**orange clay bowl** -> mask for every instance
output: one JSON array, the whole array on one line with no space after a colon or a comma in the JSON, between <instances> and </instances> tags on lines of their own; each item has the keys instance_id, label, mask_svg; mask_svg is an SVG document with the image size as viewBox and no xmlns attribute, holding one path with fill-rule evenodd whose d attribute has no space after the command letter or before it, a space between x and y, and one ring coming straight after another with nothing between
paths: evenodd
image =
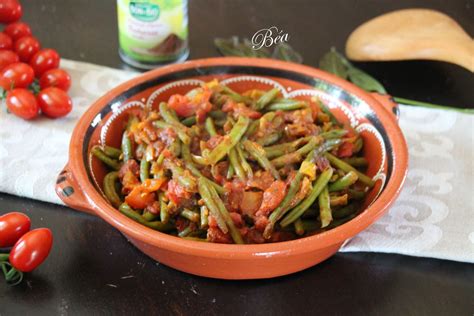
<instances>
[{"instance_id":1,"label":"orange clay bowl","mask_svg":"<svg viewBox=\"0 0 474 316\"><path fill-rule=\"evenodd\" d=\"M56 192L69 207L99 216L124 234L127 239L143 252L154 259L173 268L196 275L225 279L246 279L269 278L288 274L302 270L321 262L336 253L344 242L365 229L386 212L399 194L407 172L407 147L402 133L397 123L398 109L389 96L367 93L354 85L325 72L307 66L266 59L240 58L210 58L163 67L143 74L113 89L95 102L79 121L72 135L69 152L69 162L58 178ZM247 245L219 244L186 240L150 229L126 217L108 203L102 191L102 181L106 171L104 166L89 154L92 147L97 144L106 144L119 147L123 125L129 111L148 105L155 107L175 93L184 93L206 81L214 78L238 92L254 89L268 90L276 86L285 97L307 99L317 97L324 101L338 119L354 127L364 139L364 155L369 161L368 173L376 182L367 197L363 210L353 219L338 227L312 236L286 242Z\"/></svg>"}]
</instances>

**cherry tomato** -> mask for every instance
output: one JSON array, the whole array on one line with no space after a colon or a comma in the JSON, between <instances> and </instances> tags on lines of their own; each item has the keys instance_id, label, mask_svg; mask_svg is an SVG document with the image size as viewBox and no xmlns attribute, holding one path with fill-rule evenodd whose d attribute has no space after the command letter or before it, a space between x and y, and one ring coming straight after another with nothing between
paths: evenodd
<instances>
[{"instance_id":1,"label":"cherry tomato","mask_svg":"<svg viewBox=\"0 0 474 316\"><path fill-rule=\"evenodd\" d=\"M68 114L72 109L72 101L68 94L64 91L56 87L48 87L47 89L41 90L37 96L38 103L41 109L42 113L49 117L53 118L62 117Z\"/></svg>"},{"instance_id":2,"label":"cherry tomato","mask_svg":"<svg viewBox=\"0 0 474 316\"><path fill-rule=\"evenodd\" d=\"M33 56L35 54L40 50L40 44L38 40L34 37L32 36L26 36L19 38L14 44L14 50L18 55L21 61L24 62L29 62L29 61Z\"/></svg>"},{"instance_id":3,"label":"cherry tomato","mask_svg":"<svg viewBox=\"0 0 474 316\"><path fill-rule=\"evenodd\" d=\"M66 71L62 69L57 68L53 69L47 71L41 76L39 82L41 90L49 87L56 87L62 90L67 91L69 90L71 83L71 77Z\"/></svg>"},{"instance_id":4,"label":"cherry tomato","mask_svg":"<svg viewBox=\"0 0 474 316\"><path fill-rule=\"evenodd\" d=\"M7 23L11 23L16 21L20 19L22 15L22 8L20 4L17 0L4 0L0 1L0 23L6 24Z\"/></svg>"},{"instance_id":5,"label":"cherry tomato","mask_svg":"<svg viewBox=\"0 0 474 316\"><path fill-rule=\"evenodd\" d=\"M16 212L12 212L0 216L0 248L5 247L10 247L14 245L20 237L30 230L31 224L29 217L22 213Z\"/></svg>"},{"instance_id":6,"label":"cherry tomato","mask_svg":"<svg viewBox=\"0 0 474 316\"><path fill-rule=\"evenodd\" d=\"M45 72L51 69L58 68L60 61L60 56L55 50L51 49L42 49L33 56L29 62L34 70L36 77L40 77Z\"/></svg>"},{"instance_id":7,"label":"cherry tomato","mask_svg":"<svg viewBox=\"0 0 474 316\"><path fill-rule=\"evenodd\" d=\"M9 256L9 260L12 266L16 269L23 272L30 272L40 265L45 260L49 254L52 246L53 239L52 232L46 228L39 228L31 231L22 236L17 242L12 249Z\"/></svg>"},{"instance_id":8,"label":"cherry tomato","mask_svg":"<svg viewBox=\"0 0 474 316\"><path fill-rule=\"evenodd\" d=\"M15 52L8 50L0 50L0 71L5 67L11 64L19 62L19 57Z\"/></svg>"},{"instance_id":9,"label":"cherry tomato","mask_svg":"<svg viewBox=\"0 0 474 316\"><path fill-rule=\"evenodd\" d=\"M27 119L32 119L38 116L40 108L33 93L26 89L22 88L17 88L8 92L6 98L6 105L10 112L22 118Z\"/></svg>"},{"instance_id":10,"label":"cherry tomato","mask_svg":"<svg viewBox=\"0 0 474 316\"><path fill-rule=\"evenodd\" d=\"M6 34L2 32L0 32L0 49L6 49L8 50L12 48L13 44L13 42L11 38Z\"/></svg>"},{"instance_id":11,"label":"cherry tomato","mask_svg":"<svg viewBox=\"0 0 474 316\"><path fill-rule=\"evenodd\" d=\"M10 36L11 37L13 41L15 41L20 38L25 36L29 36L32 34L31 29L28 24L27 24L23 22L17 22L9 24L8 24L5 28L3 32Z\"/></svg>"},{"instance_id":12,"label":"cherry tomato","mask_svg":"<svg viewBox=\"0 0 474 316\"><path fill-rule=\"evenodd\" d=\"M29 86L33 82L34 76L34 72L31 66L25 63L18 63L10 64L0 71L0 77L4 78L10 81L11 85L15 88L25 88Z\"/></svg>"}]
</instances>

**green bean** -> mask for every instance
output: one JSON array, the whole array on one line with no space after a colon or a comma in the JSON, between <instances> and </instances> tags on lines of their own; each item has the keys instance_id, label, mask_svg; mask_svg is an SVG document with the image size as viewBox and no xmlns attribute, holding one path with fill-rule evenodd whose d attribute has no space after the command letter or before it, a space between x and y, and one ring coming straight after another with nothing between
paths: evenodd
<instances>
[{"instance_id":1,"label":"green bean","mask_svg":"<svg viewBox=\"0 0 474 316\"><path fill-rule=\"evenodd\" d=\"M205 121L205 127L210 136L214 136L217 135L217 131L216 131L213 119L211 117L207 117Z\"/></svg>"},{"instance_id":2,"label":"green bean","mask_svg":"<svg viewBox=\"0 0 474 316\"><path fill-rule=\"evenodd\" d=\"M338 126L342 126L342 125L333 114L325 104L319 100L319 102L318 103L320 108L323 112L324 113L329 116L330 120L334 125Z\"/></svg>"},{"instance_id":3,"label":"green bean","mask_svg":"<svg viewBox=\"0 0 474 316\"><path fill-rule=\"evenodd\" d=\"M363 142L362 138L358 137L354 143L354 153L357 153L361 150L363 146Z\"/></svg>"},{"instance_id":4,"label":"green bean","mask_svg":"<svg viewBox=\"0 0 474 316\"><path fill-rule=\"evenodd\" d=\"M284 111L290 111L300 109L307 106L305 102L303 101L296 100L292 102L275 102L266 107L266 110L275 111L279 110Z\"/></svg>"},{"instance_id":5,"label":"green bean","mask_svg":"<svg viewBox=\"0 0 474 316\"><path fill-rule=\"evenodd\" d=\"M178 122L171 123L158 120L155 121L153 121L153 125L158 128L166 129L167 128L174 130L177 134L179 138L183 143L188 144L192 141L190 137L187 133L187 127L183 125L178 121Z\"/></svg>"},{"instance_id":6,"label":"green bean","mask_svg":"<svg viewBox=\"0 0 474 316\"><path fill-rule=\"evenodd\" d=\"M218 226L223 233L227 233L229 230L223 217L221 214L219 209L216 203L211 196L209 184L203 178L199 178L198 183L199 193L202 199L209 210L210 214L215 218Z\"/></svg>"},{"instance_id":7,"label":"green bean","mask_svg":"<svg viewBox=\"0 0 474 316\"><path fill-rule=\"evenodd\" d=\"M329 225L332 220L333 220L332 215L330 204L329 193L326 185L319 196L318 201L320 210L320 214L321 226L323 228Z\"/></svg>"},{"instance_id":8,"label":"green bean","mask_svg":"<svg viewBox=\"0 0 474 316\"><path fill-rule=\"evenodd\" d=\"M146 211L145 211L142 216L146 221L151 221L155 220L158 216L158 214L154 214L150 212Z\"/></svg>"},{"instance_id":9,"label":"green bean","mask_svg":"<svg viewBox=\"0 0 474 316\"><path fill-rule=\"evenodd\" d=\"M126 131L123 133L121 146L123 154L123 161L126 162L131 159L133 159L133 155L132 144L127 131Z\"/></svg>"},{"instance_id":10,"label":"green bean","mask_svg":"<svg viewBox=\"0 0 474 316\"><path fill-rule=\"evenodd\" d=\"M256 140L257 143L263 146L269 146L274 144L280 140L283 136L283 132L281 131L277 131L277 132L266 135Z\"/></svg>"},{"instance_id":11,"label":"green bean","mask_svg":"<svg viewBox=\"0 0 474 316\"><path fill-rule=\"evenodd\" d=\"M197 188L196 180L191 174L187 173L185 169L175 163L171 163L169 167L173 175L173 178L177 180L176 181L190 192L195 192Z\"/></svg>"},{"instance_id":12,"label":"green bean","mask_svg":"<svg viewBox=\"0 0 474 316\"><path fill-rule=\"evenodd\" d=\"M296 234L300 236L304 235L305 231L304 229L302 220L299 218L294 222L294 226Z\"/></svg>"},{"instance_id":13,"label":"green bean","mask_svg":"<svg viewBox=\"0 0 474 316\"><path fill-rule=\"evenodd\" d=\"M306 143L312 139L314 137L310 136L307 136L309 137L300 138L294 141L280 144L266 147L263 148L268 159L270 159L290 153L294 151L302 144Z\"/></svg>"},{"instance_id":14,"label":"green bean","mask_svg":"<svg viewBox=\"0 0 474 316\"><path fill-rule=\"evenodd\" d=\"M259 163L262 168L270 172L274 178L279 180L280 176L278 172L273 165L268 159L265 154L265 152L263 148L259 145L253 142L249 141L245 141L244 140L243 145L247 152Z\"/></svg>"},{"instance_id":15,"label":"green bean","mask_svg":"<svg viewBox=\"0 0 474 316\"><path fill-rule=\"evenodd\" d=\"M227 115L226 113L220 110L216 110L208 113L208 115L212 118L216 120L219 120L226 119Z\"/></svg>"},{"instance_id":16,"label":"green bean","mask_svg":"<svg viewBox=\"0 0 474 316\"><path fill-rule=\"evenodd\" d=\"M348 133L348 131L344 129L335 129L328 131L320 134L318 135L326 139L331 139L340 138L344 136Z\"/></svg>"},{"instance_id":17,"label":"green bean","mask_svg":"<svg viewBox=\"0 0 474 316\"><path fill-rule=\"evenodd\" d=\"M286 216L280 223L281 227L285 227L294 222L301 217L304 212L311 206L321 193L326 186L333 173L333 168L328 168L321 173L321 175L317 179L312 189L306 198L299 204L289 212Z\"/></svg>"},{"instance_id":18,"label":"green bean","mask_svg":"<svg viewBox=\"0 0 474 316\"><path fill-rule=\"evenodd\" d=\"M198 223L200 221L200 217L198 213L192 211L187 209L183 209L180 213L180 216L189 220L192 222Z\"/></svg>"},{"instance_id":19,"label":"green bean","mask_svg":"<svg viewBox=\"0 0 474 316\"><path fill-rule=\"evenodd\" d=\"M149 179L150 167L150 163L144 157L140 162L140 181L143 182L147 179Z\"/></svg>"},{"instance_id":20,"label":"green bean","mask_svg":"<svg viewBox=\"0 0 474 316\"><path fill-rule=\"evenodd\" d=\"M182 120L181 119L181 124L183 124L185 126L190 127L196 124L197 121L196 116L190 116L186 118Z\"/></svg>"},{"instance_id":21,"label":"green bean","mask_svg":"<svg viewBox=\"0 0 474 316\"><path fill-rule=\"evenodd\" d=\"M310 152L316 148L318 144L318 140L316 137L312 137L310 141L305 145L294 152L287 154L283 155L272 160L271 161L272 164L277 168L279 168L289 164L296 163L301 161L304 155Z\"/></svg>"},{"instance_id":22,"label":"green bean","mask_svg":"<svg viewBox=\"0 0 474 316\"><path fill-rule=\"evenodd\" d=\"M159 106L160 113L166 123L170 124L173 126L182 142L185 143L190 143L190 138L188 134L187 133L187 127L180 122L175 116L175 112L171 110L165 102L161 102Z\"/></svg>"},{"instance_id":23,"label":"green bean","mask_svg":"<svg viewBox=\"0 0 474 316\"><path fill-rule=\"evenodd\" d=\"M221 159L237 144L245 133L245 132L248 127L249 123L249 119L244 116L240 116L238 120L232 128L232 129L228 135L224 136L224 140L219 143L209 154L207 158L209 164L213 165L217 163Z\"/></svg>"},{"instance_id":24,"label":"green bean","mask_svg":"<svg viewBox=\"0 0 474 316\"><path fill-rule=\"evenodd\" d=\"M232 165L233 164L229 164L229 165L226 176L227 179L231 179L233 177L235 170Z\"/></svg>"},{"instance_id":25,"label":"green bean","mask_svg":"<svg viewBox=\"0 0 474 316\"><path fill-rule=\"evenodd\" d=\"M250 98L239 94L226 86L224 86L221 92L227 95L234 101L240 103L242 102L251 105L253 102L254 101Z\"/></svg>"},{"instance_id":26,"label":"green bean","mask_svg":"<svg viewBox=\"0 0 474 316\"><path fill-rule=\"evenodd\" d=\"M280 220L285 214L288 210L288 207L298 192L304 175L301 171L301 165L299 170L298 170L293 180L290 184L288 191L282 201L273 212L269 215L269 222L265 228L263 235L265 239L269 239L271 236L276 222ZM310 152L306 157L305 161L312 161L314 156L314 152Z\"/></svg>"},{"instance_id":27,"label":"green bean","mask_svg":"<svg viewBox=\"0 0 474 316\"><path fill-rule=\"evenodd\" d=\"M249 126L245 134L246 139L247 138L254 134L257 129L258 129L260 122L259 118L258 120L257 118L256 120L252 121Z\"/></svg>"},{"instance_id":28,"label":"green bean","mask_svg":"<svg viewBox=\"0 0 474 316\"><path fill-rule=\"evenodd\" d=\"M360 172L350 165L329 153L326 153L325 155L332 165L344 171L344 172L348 172L352 171L356 173L359 178L359 181L365 184L370 187L373 187L375 183L371 178L364 174Z\"/></svg>"},{"instance_id":29,"label":"green bean","mask_svg":"<svg viewBox=\"0 0 474 316\"><path fill-rule=\"evenodd\" d=\"M246 175L244 170L240 162L240 160L236 149L234 148L233 147L230 151L228 156L229 156L230 163L235 173L240 179L244 180L246 179Z\"/></svg>"},{"instance_id":30,"label":"green bean","mask_svg":"<svg viewBox=\"0 0 474 316\"><path fill-rule=\"evenodd\" d=\"M349 189L348 191L350 199L360 200L365 198L366 194L366 192L358 190L353 189Z\"/></svg>"},{"instance_id":31,"label":"green bean","mask_svg":"<svg viewBox=\"0 0 474 316\"><path fill-rule=\"evenodd\" d=\"M314 231L320 229L320 225L316 220L312 219L310 220L301 220L301 230L302 228L304 232L309 232ZM296 233L296 226L294 225L290 225L292 226L281 227L282 231L295 231Z\"/></svg>"},{"instance_id":32,"label":"green bean","mask_svg":"<svg viewBox=\"0 0 474 316\"><path fill-rule=\"evenodd\" d=\"M111 158L104 153L100 148L99 146L94 146L91 151L92 154L97 158L107 165L109 167L114 170L119 170L121 165L120 166L120 162L116 160Z\"/></svg>"},{"instance_id":33,"label":"green bean","mask_svg":"<svg viewBox=\"0 0 474 316\"><path fill-rule=\"evenodd\" d=\"M345 162L356 168L361 167L367 167L368 165L368 161L363 157L349 157L351 158L347 158L341 159Z\"/></svg>"},{"instance_id":34,"label":"green bean","mask_svg":"<svg viewBox=\"0 0 474 316\"><path fill-rule=\"evenodd\" d=\"M242 149L238 144L236 147L235 145L240 162L241 165L244 171L246 172L247 178L252 178L253 174L253 171L251 167L247 161L244 153Z\"/></svg>"},{"instance_id":35,"label":"green bean","mask_svg":"<svg viewBox=\"0 0 474 316\"><path fill-rule=\"evenodd\" d=\"M121 200L119 195L117 192L115 185L119 178L118 172L116 171L112 171L105 176L103 182L104 193L109 201L113 206L117 207L121 204Z\"/></svg>"},{"instance_id":36,"label":"green bean","mask_svg":"<svg viewBox=\"0 0 474 316\"><path fill-rule=\"evenodd\" d=\"M205 166L207 165L207 161L204 157L192 154L191 153L191 158L193 162L199 165Z\"/></svg>"},{"instance_id":37,"label":"green bean","mask_svg":"<svg viewBox=\"0 0 474 316\"><path fill-rule=\"evenodd\" d=\"M330 184L328 188L330 193L331 192L340 191L346 189L357 181L359 177L358 176L354 171L349 171L348 173L334 182Z\"/></svg>"},{"instance_id":38,"label":"green bean","mask_svg":"<svg viewBox=\"0 0 474 316\"><path fill-rule=\"evenodd\" d=\"M164 199L164 193L162 192L160 192L158 196L158 197L160 204L160 218L162 223L167 223L169 222L169 218L170 216L168 210L168 206Z\"/></svg>"},{"instance_id":39,"label":"green bean","mask_svg":"<svg viewBox=\"0 0 474 316\"><path fill-rule=\"evenodd\" d=\"M170 231L174 229L173 225L169 223L165 223L158 221L154 221L150 222L145 220L142 216L132 209L128 204L124 203L122 203L119 207L119 211L126 216L134 220L139 223L148 227L152 229L164 232L166 232Z\"/></svg>"},{"instance_id":40,"label":"green bean","mask_svg":"<svg viewBox=\"0 0 474 316\"><path fill-rule=\"evenodd\" d=\"M208 223L209 209L204 205L203 204L200 208L200 227L201 229L205 229L208 227Z\"/></svg>"},{"instance_id":41,"label":"green bean","mask_svg":"<svg viewBox=\"0 0 474 316\"><path fill-rule=\"evenodd\" d=\"M178 234L179 237L187 237L190 233L191 235L192 229L190 225L189 225L186 227L180 232Z\"/></svg>"},{"instance_id":42,"label":"green bean","mask_svg":"<svg viewBox=\"0 0 474 316\"><path fill-rule=\"evenodd\" d=\"M229 230L231 236L233 240L236 244L242 244L244 243L241 235L239 230L236 228L234 223L221 199L214 188L213 187L209 185L204 181L208 187L208 191L210 194L211 199L215 202L215 204L217 207Z\"/></svg>"},{"instance_id":43,"label":"green bean","mask_svg":"<svg viewBox=\"0 0 474 316\"><path fill-rule=\"evenodd\" d=\"M358 205L357 203L352 203L344 207L332 211L333 218L336 219L341 219L353 214L357 211Z\"/></svg>"},{"instance_id":44,"label":"green bean","mask_svg":"<svg viewBox=\"0 0 474 316\"><path fill-rule=\"evenodd\" d=\"M263 109L269 104L277 97L280 92L280 90L276 88L275 88L266 92L262 95L260 97L257 101L255 105L255 110L257 110L259 111Z\"/></svg>"},{"instance_id":45,"label":"green bean","mask_svg":"<svg viewBox=\"0 0 474 316\"><path fill-rule=\"evenodd\" d=\"M193 164L189 146L188 144L183 144L182 147L182 156L185 162L186 167L195 177L200 178L204 178L211 185L221 194L225 193L223 187L218 184L207 178L199 171L194 164Z\"/></svg>"},{"instance_id":46,"label":"green bean","mask_svg":"<svg viewBox=\"0 0 474 316\"><path fill-rule=\"evenodd\" d=\"M122 153L122 152L120 149L106 145L101 148L104 153L109 157L113 159L119 159Z\"/></svg>"},{"instance_id":47,"label":"green bean","mask_svg":"<svg viewBox=\"0 0 474 316\"><path fill-rule=\"evenodd\" d=\"M177 138L173 140L169 146L169 150L174 156L175 157L179 157L179 156L181 152L181 142L179 138Z\"/></svg>"}]
</instances>

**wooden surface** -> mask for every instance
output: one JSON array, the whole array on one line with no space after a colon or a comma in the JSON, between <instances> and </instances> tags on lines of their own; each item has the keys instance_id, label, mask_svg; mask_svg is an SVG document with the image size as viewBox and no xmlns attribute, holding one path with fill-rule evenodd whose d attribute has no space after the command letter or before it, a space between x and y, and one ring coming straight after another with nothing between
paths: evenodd
<instances>
[{"instance_id":1,"label":"wooden surface","mask_svg":"<svg viewBox=\"0 0 474 316\"><path fill-rule=\"evenodd\" d=\"M24 284L11 289L0 282L0 315L134 315L138 314L183 315L421 315L471 315L474 311L474 270L471 264L387 254L364 253L338 254L320 265L290 276L267 280L234 282L201 278L176 271L151 260L137 250L117 231L100 219L56 205L0 194L0 214L15 210L23 211L31 217L34 227L45 226L53 230L55 240L51 256L36 272L27 275ZM303 54L306 64L315 66L319 58L332 44L342 51L345 39L358 24L381 13L405 7L428 7L442 10L457 20L469 33L473 33L473 1L391 1L300 0L220 1L192 0L190 6L190 29L191 59L217 55L212 43L212 38L236 35L249 37L260 28L275 25L289 32L291 45ZM119 68L123 67L117 53L117 39L115 1L55 0L24 0L25 21L31 24L35 34L46 47L54 47L65 57ZM473 74L455 65L433 62L398 62L390 63L357 64L382 81L393 95L463 107L474 107Z\"/></svg>"}]
</instances>

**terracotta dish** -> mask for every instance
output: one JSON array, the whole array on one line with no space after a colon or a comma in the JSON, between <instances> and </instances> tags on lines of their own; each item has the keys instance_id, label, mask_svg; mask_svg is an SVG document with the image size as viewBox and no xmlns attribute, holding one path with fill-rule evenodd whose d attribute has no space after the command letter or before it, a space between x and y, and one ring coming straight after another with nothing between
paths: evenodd
<instances>
[{"instance_id":1,"label":"terracotta dish","mask_svg":"<svg viewBox=\"0 0 474 316\"><path fill-rule=\"evenodd\" d=\"M122 232L130 242L150 257L164 264L179 270L198 275L226 279L244 279L267 278L288 274L313 266L336 253L344 242L366 228L386 212L399 194L407 172L407 147L402 133L397 123L397 107L388 96L367 93L355 86L330 74L310 67L274 60L246 58L212 58L192 61L160 68L146 73L115 88L96 101L78 122L71 138L68 163L58 178L56 192L69 207L99 216ZM337 118L350 124L359 131L364 139L364 155L369 161L367 174L377 181L365 202L364 209L358 216L341 226L313 236L285 242L252 245L218 244L186 240L150 229L126 217L109 204L102 193L102 181L106 171L102 164L90 158L90 151L93 145L105 144L119 147L123 123L129 110L147 105L158 106L159 101L167 100L171 94L183 93L214 77L238 92L254 89L279 88L284 97L301 98L319 97L324 100Z\"/></svg>"}]
</instances>

